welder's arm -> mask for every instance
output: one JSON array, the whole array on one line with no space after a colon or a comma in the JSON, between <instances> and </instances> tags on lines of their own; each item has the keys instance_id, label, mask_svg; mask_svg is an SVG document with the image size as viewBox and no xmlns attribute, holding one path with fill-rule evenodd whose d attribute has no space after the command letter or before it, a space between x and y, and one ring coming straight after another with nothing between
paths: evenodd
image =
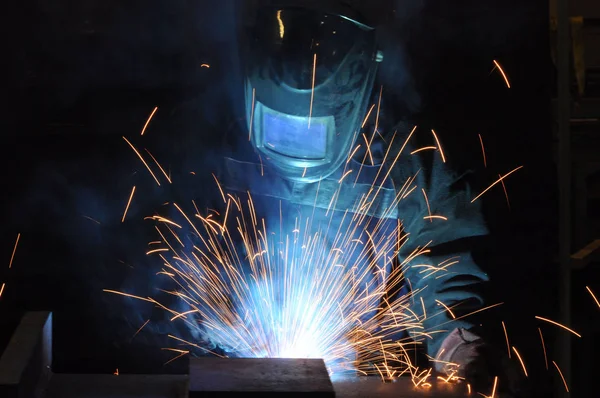
<instances>
[{"instance_id":1,"label":"welder's arm","mask_svg":"<svg viewBox=\"0 0 600 398\"><path fill-rule=\"evenodd\" d=\"M483 301L481 290L488 277L475 262L471 254L472 249L487 231L477 202L471 203L473 196L464 177L453 176L441 161L439 155L435 155L432 166L424 167L416 161L412 163L413 175L417 175L415 182L417 189L400 203L400 216L408 238L400 251L400 262L405 261L422 248L424 252L404 264L404 275L414 295L410 302L414 312L422 321L424 329L411 331L414 338L425 342L428 355L435 358L445 338L456 328L471 329L474 325L471 317L462 317L482 307Z\"/></svg>"}]
</instances>

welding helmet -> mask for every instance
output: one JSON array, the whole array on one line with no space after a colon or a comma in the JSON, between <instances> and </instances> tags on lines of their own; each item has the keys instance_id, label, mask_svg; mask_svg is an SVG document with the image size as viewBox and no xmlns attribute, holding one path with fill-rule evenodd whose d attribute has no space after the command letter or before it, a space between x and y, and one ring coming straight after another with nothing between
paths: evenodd
<instances>
[{"instance_id":1,"label":"welding helmet","mask_svg":"<svg viewBox=\"0 0 600 398\"><path fill-rule=\"evenodd\" d=\"M383 55L377 50L375 28L354 9L340 2L322 0L298 2L271 1L247 12L244 22L244 34L242 38L242 63L245 80L245 105L249 139L263 161L271 166L281 176L294 182L315 182L327 177L336 171L346 160L358 135L370 99L378 64Z\"/></svg>"}]
</instances>

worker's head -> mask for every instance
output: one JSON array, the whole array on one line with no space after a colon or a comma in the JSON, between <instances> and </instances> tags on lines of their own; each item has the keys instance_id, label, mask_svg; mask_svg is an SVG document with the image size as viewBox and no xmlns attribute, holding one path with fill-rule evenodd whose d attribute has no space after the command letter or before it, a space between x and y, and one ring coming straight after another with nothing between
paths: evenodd
<instances>
[{"instance_id":1,"label":"worker's head","mask_svg":"<svg viewBox=\"0 0 600 398\"><path fill-rule=\"evenodd\" d=\"M292 1L259 1L243 12L244 21L242 62L245 75L245 98L248 133L253 146L258 150L263 161L269 164L284 178L294 181L313 182L329 176L345 162L357 137L370 100L378 64L383 57L376 44L375 21L364 16L360 9L347 2L320 0Z\"/></svg>"}]
</instances>

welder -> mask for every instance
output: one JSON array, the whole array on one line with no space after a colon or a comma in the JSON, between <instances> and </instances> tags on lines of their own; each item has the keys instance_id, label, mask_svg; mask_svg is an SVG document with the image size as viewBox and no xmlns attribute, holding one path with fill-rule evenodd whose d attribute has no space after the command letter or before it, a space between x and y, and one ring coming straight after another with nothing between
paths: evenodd
<instances>
[{"instance_id":1,"label":"welder","mask_svg":"<svg viewBox=\"0 0 600 398\"><path fill-rule=\"evenodd\" d=\"M354 189L344 191L344 200L335 207L340 217L368 191L380 167L392 167L388 180L376 180L382 191L371 215L393 224L400 220L409 238L400 248L397 261L401 262L418 248L432 244L428 253L417 262L436 265L451 257L459 259L449 272L438 278L422 278L422 268L405 268L405 288L390 294L401 294L407 289L422 290L423 303L417 299L410 310L420 315L437 313L436 317L425 317L424 330L439 330L426 340L426 352L439 372L450 362L459 364L458 375L478 384L491 383L493 376L511 373L504 360L479 334L469 317L459 317L483 307L482 286L490 280L471 255L470 244L488 233L478 206L471 203L472 195L465 179L450 170L439 150L420 156L409 156L392 165L383 160L384 145L396 131L400 145L408 138L413 126L400 120L389 123L390 114L386 125L374 115L370 123L364 123L365 116L373 103L381 111L381 90L374 89L379 65L387 59L378 46L378 25L381 20L364 8L365 2L310 1L254 1L242 14L240 39L246 110L244 126L232 136L219 178L227 189L239 192L252 192L261 211L282 206L291 215L316 208L316 217L325 214L349 161L362 170L358 180L349 180ZM411 176L417 176L415 180L418 191L424 190L428 196L410 195L401 201L396 211L386 211L399 189ZM362 133L371 141L369 157L360 151L347 160ZM432 222L425 217L433 213L447 216L445 222ZM510 377L503 378L503 388L510 389ZM440 302L455 311L440 311Z\"/></svg>"},{"instance_id":2,"label":"welder","mask_svg":"<svg viewBox=\"0 0 600 398\"><path fill-rule=\"evenodd\" d=\"M494 377L508 373L504 358L482 338L472 317L461 317L482 307L484 302L480 292L488 277L471 256L472 242L488 233L477 203L471 204L472 194L464 177L449 170L440 148L409 156L416 146L409 136L414 126L399 117L394 121L394 113L386 103L385 92L377 85L378 67L387 60L378 43L381 11L370 13L360 5L373 6L370 1L341 2L332 0L272 1L240 1L239 36L242 81L238 91L244 99L245 113L233 127L221 123L213 128L205 124L189 126L197 137L176 136L176 126L169 127L174 134L149 134L172 143L182 139L177 158L169 161L173 183L145 190L143 184L154 183L143 171L132 176L138 192L123 224L121 214L110 217L116 225L102 224L102 235L89 237L90 245L100 241L104 257L110 251L131 266L132 276L119 286L102 286L145 296L157 292L155 270L142 266L148 259L141 248L147 244L148 226L133 222L152 211L143 202L188 202L193 199L200 209L216 208L221 197L212 177L213 171L223 189L240 194L252 193L257 216L277 225L269 230L278 230L280 223L292 224L299 214L315 219L326 218L334 193L344 189L335 202L331 231L337 231L344 220L344 212L349 211L375 186L381 190L368 214L395 229L399 222L407 238L399 249L395 263L402 264L417 248L428 247L417 262L436 266L451 257L454 264L438 277L424 278L420 268L406 266L404 287L388 292L390 300L411 290L421 292L409 310L424 321L424 331L434 331L425 341L425 351L438 371L444 371L445 363L459 364L457 375L484 389L491 385ZM416 192L401 200L397 208L390 208L403 184L412 177ZM393 154L406 142L405 154L392 164L383 156L393 135L396 147L390 148ZM144 328L165 336L171 332L150 324ZM346 165L355 171L351 178L342 179ZM431 214L444 215L445 221L426 219ZM502 389L512 387L508 377L500 383ZM360 150L352 151L362 137L367 137ZM190 106L187 111L202 113L202 107ZM101 198L80 202L92 207ZM142 317L130 322L141 325L149 318ZM86 258L96 258L98 252L90 249ZM95 216L94 209L86 209L81 214ZM385 280L373 275L372 281L386 284ZM139 251L140 257L133 258L132 251ZM440 303L453 310L446 312ZM91 233L88 227L80 234ZM394 267L393 261L383 267ZM377 173L382 168L391 172Z\"/></svg>"}]
</instances>

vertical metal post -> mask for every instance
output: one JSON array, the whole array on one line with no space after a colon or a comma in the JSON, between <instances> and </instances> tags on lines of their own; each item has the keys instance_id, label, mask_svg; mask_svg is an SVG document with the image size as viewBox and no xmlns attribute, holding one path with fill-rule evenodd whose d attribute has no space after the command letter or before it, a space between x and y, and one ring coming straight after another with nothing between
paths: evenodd
<instances>
[{"instance_id":1,"label":"vertical metal post","mask_svg":"<svg viewBox=\"0 0 600 398\"><path fill-rule=\"evenodd\" d=\"M570 130L570 35L569 12L569 0L557 0L557 7L557 100L557 114L559 147L558 152L559 204L559 256L560 260L559 271L559 319L564 324L570 324L571 319L571 268L570 263L571 241L571 153ZM557 343L557 362L560 366L567 382L571 382L571 337L569 333L560 333ZM568 396L558 376L557 381L557 396L562 397Z\"/></svg>"}]
</instances>

